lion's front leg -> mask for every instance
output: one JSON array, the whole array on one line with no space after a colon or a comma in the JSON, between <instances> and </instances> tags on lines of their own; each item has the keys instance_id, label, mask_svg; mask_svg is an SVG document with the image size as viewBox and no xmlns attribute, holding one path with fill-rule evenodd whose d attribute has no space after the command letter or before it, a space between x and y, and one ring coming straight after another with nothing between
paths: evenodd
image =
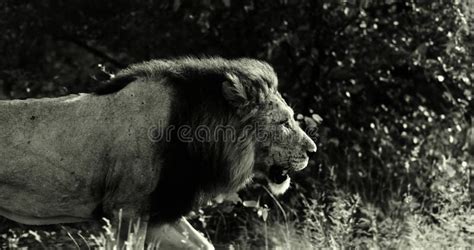
<instances>
[{"instance_id":1,"label":"lion's front leg","mask_svg":"<svg viewBox=\"0 0 474 250\"><path fill-rule=\"evenodd\" d=\"M147 248L174 249L198 249L213 250L214 246L199 232L191 226L185 218L180 218L177 222L168 224L157 224L148 226L146 240Z\"/></svg>"}]
</instances>

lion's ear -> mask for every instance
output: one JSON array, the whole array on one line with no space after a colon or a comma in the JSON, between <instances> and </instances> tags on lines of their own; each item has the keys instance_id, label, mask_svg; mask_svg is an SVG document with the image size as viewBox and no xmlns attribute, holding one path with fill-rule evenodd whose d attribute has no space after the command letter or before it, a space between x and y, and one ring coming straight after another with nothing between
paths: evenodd
<instances>
[{"instance_id":1,"label":"lion's ear","mask_svg":"<svg viewBox=\"0 0 474 250\"><path fill-rule=\"evenodd\" d=\"M241 107L247 105L249 101L247 95L247 94L243 85L238 78L238 77L232 74L229 73L225 75L227 79L222 83L222 89L224 97L232 106L237 107Z\"/></svg>"}]
</instances>

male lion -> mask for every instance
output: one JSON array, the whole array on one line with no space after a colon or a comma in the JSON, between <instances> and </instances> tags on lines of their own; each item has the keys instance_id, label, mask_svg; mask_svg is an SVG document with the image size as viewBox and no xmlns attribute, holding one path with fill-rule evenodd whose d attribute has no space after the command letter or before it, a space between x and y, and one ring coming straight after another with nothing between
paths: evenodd
<instances>
[{"instance_id":1,"label":"male lion","mask_svg":"<svg viewBox=\"0 0 474 250\"><path fill-rule=\"evenodd\" d=\"M146 235L146 241L167 240L176 247L213 247L182 218L195 206L208 199L237 191L249 182L255 172L264 173L275 193L283 193L289 186L288 172L302 170L308 163L308 152L316 152L316 146L293 119L293 112L277 91L277 78L271 66L263 62L250 59L228 60L217 58L199 59L186 58L173 60L155 60L130 66L94 93L54 98L0 101L0 215L20 223L37 225L76 222L96 219L104 216L111 219L115 225L122 224L122 228L128 229L128 223L140 219L140 234ZM190 233L187 243L173 240L172 233ZM197 140L198 128L211 134L206 140ZM234 133L213 133L224 126Z\"/></svg>"}]
</instances>

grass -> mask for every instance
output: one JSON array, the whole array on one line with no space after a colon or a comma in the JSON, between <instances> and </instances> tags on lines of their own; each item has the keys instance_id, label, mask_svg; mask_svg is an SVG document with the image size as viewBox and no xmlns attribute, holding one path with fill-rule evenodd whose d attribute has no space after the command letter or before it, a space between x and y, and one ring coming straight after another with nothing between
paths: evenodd
<instances>
[{"instance_id":1,"label":"grass","mask_svg":"<svg viewBox=\"0 0 474 250\"><path fill-rule=\"evenodd\" d=\"M341 192L330 204L322 204L316 200L301 197L302 211L293 211L275 199L274 202L280 204L271 208L268 216L264 220L258 212L259 207L245 207L237 204L229 213L208 217L203 214L196 216L195 224L208 234L216 246L237 249L299 249L324 248L370 248L381 249L432 248L436 249L455 248L471 248L474 244L474 212L468 202L461 205L447 202L437 213L427 213L422 211L419 204L410 196L406 196L400 201L392 201L391 208L385 212L370 203L363 203L358 195L348 195ZM26 227L9 222L7 232L0 235L0 245L2 249L50 248L103 249L117 249L115 231L105 219L102 226L95 224L59 225L44 227ZM126 247L133 250L133 239ZM220 225L215 224L220 216ZM203 229L202 222L208 223ZM300 218L295 218L298 213Z\"/></svg>"},{"instance_id":2,"label":"grass","mask_svg":"<svg viewBox=\"0 0 474 250\"><path fill-rule=\"evenodd\" d=\"M355 197L344 199L337 199L330 208L311 200L307 202L304 211L304 216L300 219L291 219L287 222L271 215L266 222L256 216L235 227L239 233L230 241L234 249L300 249L331 248L336 249L349 247L379 249L405 249L409 248L424 249L466 248L474 246L474 212L470 206L450 207L435 214L425 214L415 209L416 205L408 195L403 202L394 202L392 211L385 213L371 204L363 204ZM216 242L225 245L225 242ZM230 240L226 235L225 240ZM231 234L236 235L235 231Z\"/></svg>"},{"instance_id":3,"label":"grass","mask_svg":"<svg viewBox=\"0 0 474 250\"><path fill-rule=\"evenodd\" d=\"M410 193L409 189L392 194L383 205L369 202L361 195L333 188L331 182L334 178L317 183L309 190L296 185L281 197L274 197L264 186L254 185L246 192L242 193L240 198L235 196L229 201L214 203L195 212L190 216L191 223L208 237L217 248L232 249L312 249L316 248L425 249L448 249L456 248L471 249L474 244L474 212L472 206L470 189L471 183L468 171L466 175L456 175L449 179L441 178L439 182L433 182L433 192L424 194ZM106 219L101 223L86 223L70 225L30 226L21 225L0 218L0 249L44 249L55 248L88 249L117 249L116 231ZM131 228L129 236L130 240L124 249L134 249L137 240Z\"/></svg>"}]
</instances>

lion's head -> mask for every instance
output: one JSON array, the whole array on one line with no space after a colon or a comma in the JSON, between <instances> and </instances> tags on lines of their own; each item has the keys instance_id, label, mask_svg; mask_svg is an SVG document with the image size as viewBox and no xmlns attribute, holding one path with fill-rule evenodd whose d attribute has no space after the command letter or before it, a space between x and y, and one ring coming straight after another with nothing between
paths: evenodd
<instances>
[{"instance_id":1,"label":"lion's head","mask_svg":"<svg viewBox=\"0 0 474 250\"><path fill-rule=\"evenodd\" d=\"M253 66L242 76L227 74L228 81L223 83L223 92L226 99L233 105L237 107L238 111L244 121L251 120L252 122L254 147L255 151L253 155L254 168L253 169L257 176L264 176L268 181L269 187L274 194L282 194L289 188L290 182L289 173L302 170L307 166L309 159L308 154L316 152L317 148L312 139L303 131L294 117L294 112L285 101L277 90L277 78L271 67L267 64L259 61L249 60L248 64Z\"/></svg>"},{"instance_id":2,"label":"lion's head","mask_svg":"<svg viewBox=\"0 0 474 250\"><path fill-rule=\"evenodd\" d=\"M302 170L307 166L309 159L309 153L315 153L317 148L313 141L301 128L298 123L294 118L294 112L286 103L279 93L277 93L269 97L268 102L260 112L261 112L259 125L261 128L257 130L257 134L261 133L266 134L265 138L261 138L257 135L257 143L255 159L256 171L263 171L267 177L271 191L276 194L282 194L289 188L290 180L289 173Z\"/></svg>"},{"instance_id":3,"label":"lion's head","mask_svg":"<svg viewBox=\"0 0 474 250\"><path fill-rule=\"evenodd\" d=\"M156 220L173 219L189 210L192 205L216 196L235 192L243 187L255 176L263 176L268 180L271 190L276 194L282 194L289 186L290 179L288 173L301 170L308 164L308 153L316 151L316 145L300 127L293 117L293 112L277 90L278 80L272 67L265 62L249 59L228 60L220 58L186 58L174 60L156 60L134 65L119 73L117 79L132 78L144 78L152 84L163 84L172 88L170 95L172 99L171 118L167 125L175 128L168 137L171 140L160 144L161 149L157 157L161 162L160 179L152 197L152 209L162 216ZM183 127L188 138L182 139ZM118 89L122 84L117 81ZM161 112L158 106L156 112Z\"/></svg>"}]
</instances>

